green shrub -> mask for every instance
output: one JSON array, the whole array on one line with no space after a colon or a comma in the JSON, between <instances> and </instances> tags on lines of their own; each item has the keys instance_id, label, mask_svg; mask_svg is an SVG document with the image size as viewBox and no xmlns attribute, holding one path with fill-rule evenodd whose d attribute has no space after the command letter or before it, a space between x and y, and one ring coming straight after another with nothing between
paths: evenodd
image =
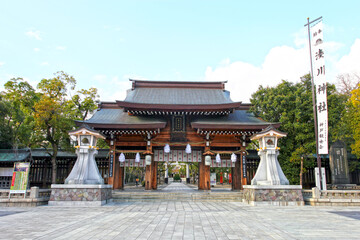
<instances>
[{"instance_id":1,"label":"green shrub","mask_svg":"<svg viewBox=\"0 0 360 240\"><path fill-rule=\"evenodd\" d=\"M174 178L172 179L175 181L180 181L180 179L181 179L179 174L175 174Z\"/></svg>"}]
</instances>

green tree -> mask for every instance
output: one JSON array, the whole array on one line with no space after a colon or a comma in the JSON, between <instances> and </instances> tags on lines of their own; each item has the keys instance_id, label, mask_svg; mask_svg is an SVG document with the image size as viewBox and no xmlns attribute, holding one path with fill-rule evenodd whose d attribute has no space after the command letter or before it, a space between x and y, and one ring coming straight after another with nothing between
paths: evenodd
<instances>
[{"instance_id":1,"label":"green tree","mask_svg":"<svg viewBox=\"0 0 360 240\"><path fill-rule=\"evenodd\" d=\"M9 125L9 119L11 114L10 111L10 103L4 99L4 93L1 93L0 96L0 148L3 149L8 149L12 148L11 141L11 128Z\"/></svg>"},{"instance_id":2,"label":"green tree","mask_svg":"<svg viewBox=\"0 0 360 240\"><path fill-rule=\"evenodd\" d=\"M7 145L14 149L21 147L31 147L34 142L34 117L33 119L34 106L38 99L38 94L36 94L35 89L27 82L20 78L13 78L4 84L5 91L1 93L1 129L1 141L9 143Z\"/></svg>"},{"instance_id":3,"label":"green tree","mask_svg":"<svg viewBox=\"0 0 360 240\"><path fill-rule=\"evenodd\" d=\"M316 151L314 128L314 122L312 102L311 81L309 75L305 75L300 82L295 84L287 81L283 81L275 87L265 87L260 86L257 92L252 95L251 103L253 104L251 111L257 116L269 122L281 122L280 130L288 133L287 137L280 139L279 143L281 153L279 156L279 161L281 164L284 172L291 184L298 184L303 172L305 168L313 167L314 161L306 161L307 157L311 157ZM329 143L333 138L332 129L337 126L341 118L344 107L344 98L337 93L334 85L328 84L327 92L328 96L329 130ZM303 169L300 169L300 162L305 159Z\"/></svg>"},{"instance_id":4,"label":"green tree","mask_svg":"<svg viewBox=\"0 0 360 240\"><path fill-rule=\"evenodd\" d=\"M76 81L73 77L66 73L61 71L56 73L54 78L48 79L42 79L38 85L40 96L39 100L34 107L35 113L34 111L35 126L38 133L38 140L42 146L48 149L48 153L51 157L52 169L52 182L56 183L57 168L56 159L59 148L68 148L70 143L69 138L68 131L74 128L75 126L74 120L85 120L96 108L97 89L93 88L89 90L79 90L73 97L69 97L69 92L74 91L76 85Z\"/></svg>"},{"instance_id":5,"label":"green tree","mask_svg":"<svg viewBox=\"0 0 360 240\"><path fill-rule=\"evenodd\" d=\"M90 88L89 90L83 89L77 91L75 95L70 98L68 107L73 110L74 117L72 118L79 120L86 120L97 108L97 103L99 96L97 93L97 89L95 88Z\"/></svg>"},{"instance_id":6,"label":"green tree","mask_svg":"<svg viewBox=\"0 0 360 240\"><path fill-rule=\"evenodd\" d=\"M42 79L38 85L38 88L41 93L39 101L35 105L35 126L38 133L39 141L44 148L48 149L48 153L51 157L52 169L52 183L56 183L57 178L57 168L56 159L60 145L68 139L68 130L72 129L74 123L71 118L73 114L68 106L67 93L69 86L72 90L75 88L76 82L74 78L63 72L58 72L54 78L48 79Z\"/></svg>"}]
</instances>

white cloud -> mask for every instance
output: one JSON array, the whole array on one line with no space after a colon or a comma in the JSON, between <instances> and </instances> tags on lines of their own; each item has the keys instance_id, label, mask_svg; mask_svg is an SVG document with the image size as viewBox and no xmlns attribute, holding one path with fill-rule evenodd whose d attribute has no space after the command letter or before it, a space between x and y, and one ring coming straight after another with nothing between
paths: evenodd
<instances>
[{"instance_id":1,"label":"white cloud","mask_svg":"<svg viewBox=\"0 0 360 240\"><path fill-rule=\"evenodd\" d=\"M106 83L107 77L106 75L97 75L93 76L93 79L98 82L101 83Z\"/></svg>"},{"instance_id":2,"label":"white cloud","mask_svg":"<svg viewBox=\"0 0 360 240\"><path fill-rule=\"evenodd\" d=\"M47 62L43 62L39 65L44 66L48 66L50 64Z\"/></svg>"},{"instance_id":3,"label":"white cloud","mask_svg":"<svg viewBox=\"0 0 360 240\"><path fill-rule=\"evenodd\" d=\"M146 78L133 74L127 74L122 77L116 76L112 76L112 77L105 75L96 75L92 78L97 82L95 85L98 90L98 92L100 96L100 100L103 101L110 101L121 100L125 99L127 90L131 88L131 83L128 79L147 80Z\"/></svg>"},{"instance_id":4,"label":"white cloud","mask_svg":"<svg viewBox=\"0 0 360 240\"><path fill-rule=\"evenodd\" d=\"M57 45L56 50L66 50L66 47L64 46L58 46Z\"/></svg>"},{"instance_id":5,"label":"white cloud","mask_svg":"<svg viewBox=\"0 0 360 240\"><path fill-rule=\"evenodd\" d=\"M359 66L360 60L360 39L356 39L353 45L351 46L349 54L342 56L339 61L335 64L338 74L345 73L360 73L360 64Z\"/></svg>"},{"instance_id":6,"label":"white cloud","mask_svg":"<svg viewBox=\"0 0 360 240\"><path fill-rule=\"evenodd\" d=\"M4 62L0 62L0 67L4 65L6 63Z\"/></svg>"},{"instance_id":7,"label":"white cloud","mask_svg":"<svg viewBox=\"0 0 360 240\"><path fill-rule=\"evenodd\" d=\"M40 50L40 48L35 48L33 49L35 52L39 52Z\"/></svg>"},{"instance_id":8,"label":"white cloud","mask_svg":"<svg viewBox=\"0 0 360 240\"><path fill-rule=\"evenodd\" d=\"M260 67L244 62L238 61L231 63L228 59L224 60L214 69L211 67L207 67L205 74L205 80L216 81L229 80L225 87L231 91L231 97L233 101L249 102L252 93L256 92L256 91L260 85L267 86L274 86L282 80L286 80L294 82L298 81L300 77L309 72L309 66L307 53L305 48L297 49L287 46L279 46L271 49Z\"/></svg>"},{"instance_id":9,"label":"white cloud","mask_svg":"<svg viewBox=\"0 0 360 240\"><path fill-rule=\"evenodd\" d=\"M42 40L42 38L40 36L40 31L38 30L30 30L24 34L31 38L34 38L38 40Z\"/></svg>"},{"instance_id":10,"label":"white cloud","mask_svg":"<svg viewBox=\"0 0 360 240\"><path fill-rule=\"evenodd\" d=\"M306 28L300 28L299 31L294 34L293 34L295 46L300 48L308 45L308 33Z\"/></svg>"},{"instance_id":11,"label":"white cloud","mask_svg":"<svg viewBox=\"0 0 360 240\"><path fill-rule=\"evenodd\" d=\"M205 80L212 81L218 81L229 80L225 87L231 91L231 97L233 101L249 102L252 93L256 92L260 85L267 86L275 86L283 80L287 80L293 82L298 82L301 76L310 72L310 65L308 44L306 41L306 35L303 31L299 31L294 37L295 48L288 46L279 46L272 48L266 56L261 66L256 66L249 63L238 61L232 62L228 59L224 59L215 67L208 66L205 72ZM356 73L360 74L360 39L356 39L347 55L339 57L339 50L343 50L344 44L336 42L325 42L326 63L327 71L326 77L328 82L335 83L337 75L341 73Z\"/></svg>"}]
</instances>

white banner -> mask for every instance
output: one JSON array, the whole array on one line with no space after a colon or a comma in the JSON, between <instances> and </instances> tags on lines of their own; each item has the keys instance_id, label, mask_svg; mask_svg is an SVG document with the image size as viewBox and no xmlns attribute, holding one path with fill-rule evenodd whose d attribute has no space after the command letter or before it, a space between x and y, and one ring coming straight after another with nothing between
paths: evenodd
<instances>
[{"instance_id":1,"label":"white banner","mask_svg":"<svg viewBox=\"0 0 360 240\"><path fill-rule=\"evenodd\" d=\"M328 154L328 116L327 93L326 89L325 66L324 54L323 33L323 26L322 21L311 27L311 35L312 39L311 43L313 63L314 87L315 87L316 95L317 120L318 126L318 148L319 154Z\"/></svg>"},{"instance_id":2,"label":"white banner","mask_svg":"<svg viewBox=\"0 0 360 240\"><path fill-rule=\"evenodd\" d=\"M146 167L145 160L146 159L140 159L140 162L136 162L135 159L125 159L125 162L120 162L120 167Z\"/></svg>"},{"instance_id":3,"label":"white banner","mask_svg":"<svg viewBox=\"0 0 360 240\"><path fill-rule=\"evenodd\" d=\"M202 152L197 150L194 150L189 154L186 153L185 150L171 150L170 153L166 153L165 154L163 150L154 150L154 161L159 162L169 162L167 161L174 162L201 162L202 156Z\"/></svg>"}]
</instances>

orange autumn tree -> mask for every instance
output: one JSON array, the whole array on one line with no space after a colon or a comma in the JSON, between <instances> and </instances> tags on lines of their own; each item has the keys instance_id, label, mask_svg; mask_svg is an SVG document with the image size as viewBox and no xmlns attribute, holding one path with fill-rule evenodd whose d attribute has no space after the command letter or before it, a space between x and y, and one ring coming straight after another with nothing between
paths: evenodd
<instances>
[{"instance_id":1,"label":"orange autumn tree","mask_svg":"<svg viewBox=\"0 0 360 240\"><path fill-rule=\"evenodd\" d=\"M351 91L351 96L349 100L349 118L348 118L353 136L353 139L355 141L351 144L352 152L358 156L359 158L360 156L360 84L358 84L357 88Z\"/></svg>"}]
</instances>

